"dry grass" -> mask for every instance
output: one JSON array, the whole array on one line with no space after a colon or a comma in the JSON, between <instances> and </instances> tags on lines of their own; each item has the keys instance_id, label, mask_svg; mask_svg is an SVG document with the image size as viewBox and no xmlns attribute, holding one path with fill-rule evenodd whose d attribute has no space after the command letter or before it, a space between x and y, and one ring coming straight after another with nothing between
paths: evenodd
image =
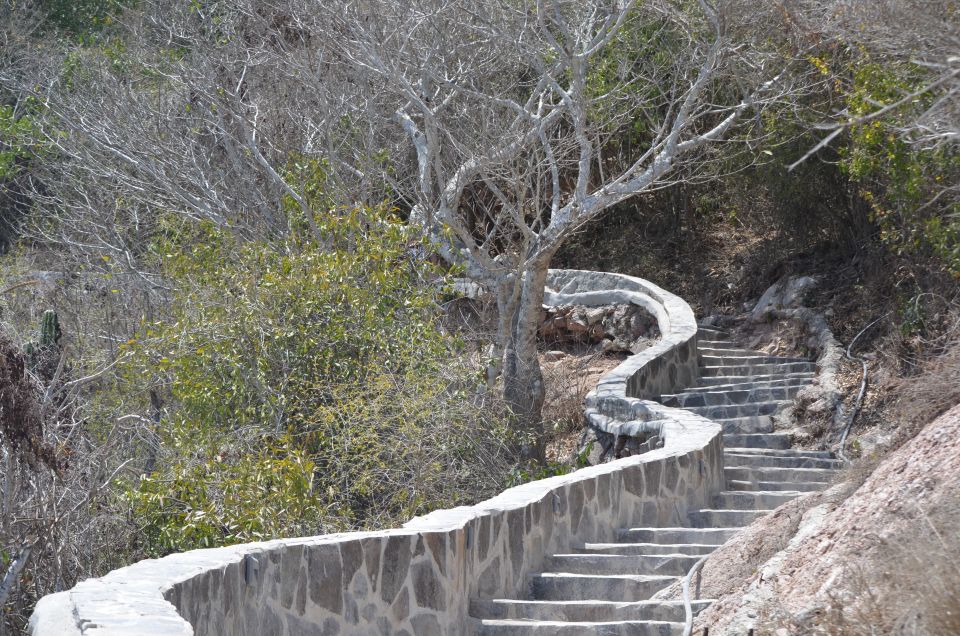
<instances>
[{"instance_id":1,"label":"dry grass","mask_svg":"<svg viewBox=\"0 0 960 636\"><path fill-rule=\"evenodd\" d=\"M915 437L924 426L960 402L960 333L957 338L945 345L941 354L920 364L915 374L907 377L891 377L890 364L882 365L881 374L871 371L871 381L862 413L855 426L848 449L848 455L859 458L850 469L839 476L845 479L853 479L860 484L881 459ZM862 452L860 445L860 436L878 434L886 441L871 452ZM841 385L848 394L855 390L853 381L841 381Z\"/></svg>"},{"instance_id":2,"label":"dry grass","mask_svg":"<svg viewBox=\"0 0 960 636\"><path fill-rule=\"evenodd\" d=\"M542 361L542 369L546 391L543 413L544 426L548 436L547 445L547 457L549 461L564 461L573 454L584 425L583 402L586 395L597 383L602 376L622 362L623 355L585 351L566 353L558 360Z\"/></svg>"},{"instance_id":3,"label":"dry grass","mask_svg":"<svg viewBox=\"0 0 960 636\"><path fill-rule=\"evenodd\" d=\"M543 421L557 430L579 429L583 422L583 401L587 393L596 386L600 378L622 362L624 355L608 354L597 352L584 352L563 355L559 360L544 361L542 365L546 392L543 414Z\"/></svg>"},{"instance_id":4,"label":"dry grass","mask_svg":"<svg viewBox=\"0 0 960 636\"><path fill-rule=\"evenodd\" d=\"M879 465L886 454L875 453L866 456L862 456L853 460L841 469L837 471L832 480L832 484L847 484L851 493L864 484L874 471Z\"/></svg>"},{"instance_id":5,"label":"dry grass","mask_svg":"<svg viewBox=\"0 0 960 636\"><path fill-rule=\"evenodd\" d=\"M922 374L898 380L888 389L897 397L889 406L889 416L898 423L901 437L901 443L915 436L923 426L960 402L960 338L947 345L944 353L925 364Z\"/></svg>"}]
</instances>

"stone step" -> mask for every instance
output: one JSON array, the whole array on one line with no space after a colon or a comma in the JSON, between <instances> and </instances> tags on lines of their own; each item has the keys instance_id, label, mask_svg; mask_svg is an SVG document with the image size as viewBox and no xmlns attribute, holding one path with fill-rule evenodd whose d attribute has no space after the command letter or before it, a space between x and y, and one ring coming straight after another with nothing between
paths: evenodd
<instances>
[{"instance_id":1,"label":"stone step","mask_svg":"<svg viewBox=\"0 0 960 636\"><path fill-rule=\"evenodd\" d=\"M703 544L689 543L672 544L656 543L587 543L577 549L578 552L585 553L617 554L630 555L651 555L670 554L703 555L712 553L722 543L707 543Z\"/></svg>"},{"instance_id":2,"label":"stone step","mask_svg":"<svg viewBox=\"0 0 960 636\"><path fill-rule=\"evenodd\" d=\"M822 482L811 482L793 481L789 482L769 481L764 481L756 482L740 480L732 480L728 479L726 483L727 489L731 491L779 491L802 492L802 493L819 491L824 489L829 484Z\"/></svg>"},{"instance_id":3,"label":"stone step","mask_svg":"<svg viewBox=\"0 0 960 636\"><path fill-rule=\"evenodd\" d=\"M609 621L682 621L686 618L682 601L658 601L648 600L624 603L601 600L573 601L550 601L497 599L485 600L473 599L470 603L470 616L481 619L586 622ZM695 600L690 602L695 615L711 604L712 600Z\"/></svg>"},{"instance_id":4,"label":"stone step","mask_svg":"<svg viewBox=\"0 0 960 636\"><path fill-rule=\"evenodd\" d=\"M684 576L700 557L696 555L670 554L664 555L588 554L555 554L545 560L544 569L554 572L575 574L606 575L634 574L647 575L661 575Z\"/></svg>"},{"instance_id":5,"label":"stone step","mask_svg":"<svg viewBox=\"0 0 960 636\"><path fill-rule=\"evenodd\" d=\"M737 405L773 401L784 401L794 398L802 387L794 387L758 388L750 390L734 390L702 391L694 392L686 391L679 394L664 394L659 401L665 405L683 408L707 406Z\"/></svg>"},{"instance_id":6,"label":"stone step","mask_svg":"<svg viewBox=\"0 0 960 636\"><path fill-rule=\"evenodd\" d=\"M725 447L725 451L734 454L747 454L777 457L799 457L834 460L836 459L835 455L832 451L796 449L789 448L785 449L774 449L754 448L746 447L742 448L730 447Z\"/></svg>"},{"instance_id":7,"label":"stone step","mask_svg":"<svg viewBox=\"0 0 960 636\"><path fill-rule=\"evenodd\" d=\"M698 353L718 352L720 356L729 354L755 356L771 357L780 359L787 358L810 360L810 357L784 355L757 350L742 346L734 341L730 340L710 341L712 340L698 340L697 347Z\"/></svg>"},{"instance_id":8,"label":"stone step","mask_svg":"<svg viewBox=\"0 0 960 636\"><path fill-rule=\"evenodd\" d=\"M829 469L815 468L789 468L765 467L725 466L724 475L727 480L744 481L755 483L764 482L819 482L823 484L829 484L837 471ZM756 488L762 490L768 490L768 488Z\"/></svg>"},{"instance_id":9,"label":"stone step","mask_svg":"<svg viewBox=\"0 0 960 636\"><path fill-rule=\"evenodd\" d=\"M691 393L735 391L750 391L758 389L791 388L801 389L812 384L814 378L800 377L789 377L761 380L745 380L741 378L734 378L735 381L725 384L705 384L693 387L688 387L679 392L678 395ZM716 378L702 378L701 381L709 381Z\"/></svg>"},{"instance_id":10,"label":"stone step","mask_svg":"<svg viewBox=\"0 0 960 636\"><path fill-rule=\"evenodd\" d=\"M774 429L774 425L772 416L766 415L757 416L726 418L713 418L716 423L721 424L724 434L766 434L773 433Z\"/></svg>"},{"instance_id":11,"label":"stone step","mask_svg":"<svg viewBox=\"0 0 960 636\"><path fill-rule=\"evenodd\" d=\"M697 335L698 343L702 339L714 342L720 341L725 342L730 341L731 336L729 331L712 327L698 327Z\"/></svg>"},{"instance_id":12,"label":"stone step","mask_svg":"<svg viewBox=\"0 0 960 636\"><path fill-rule=\"evenodd\" d=\"M678 636L682 634L685 626L684 622L631 621L576 622L508 620L483 620L476 630L477 636L580 636L591 635L614 636Z\"/></svg>"},{"instance_id":13,"label":"stone step","mask_svg":"<svg viewBox=\"0 0 960 636\"><path fill-rule=\"evenodd\" d=\"M716 509L739 510L773 510L801 495L800 491L725 491L714 497L714 505Z\"/></svg>"},{"instance_id":14,"label":"stone step","mask_svg":"<svg viewBox=\"0 0 960 636\"><path fill-rule=\"evenodd\" d=\"M749 355L720 355L700 353L699 358L699 366L703 367L718 366L757 366L769 364L806 363L812 363L808 358L774 356L759 354L753 352Z\"/></svg>"},{"instance_id":15,"label":"stone step","mask_svg":"<svg viewBox=\"0 0 960 636\"><path fill-rule=\"evenodd\" d=\"M531 586L532 598L536 600L603 600L619 602L630 602L648 599L656 592L678 580L678 576L621 574L617 575L598 575L557 572L545 572L531 575Z\"/></svg>"},{"instance_id":16,"label":"stone step","mask_svg":"<svg viewBox=\"0 0 960 636\"><path fill-rule=\"evenodd\" d=\"M684 409L711 419L727 419L770 415L774 414L791 402L785 401L770 401L726 406L689 406Z\"/></svg>"},{"instance_id":17,"label":"stone step","mask_svg":"<svg viewBox=\"0 0 960 636\"><path fill-rule=\"evenodd\" d=\"M688 512L688 518L692 526L698 528L709 528L740 527L749 525L755 520L769 513L769 510L712 509L703 509L695 511Z\"/></svg>"},{"instance_id":18,"label":"stone step","mask_svg":"<svg viewBox=\"0 0 960 636\"><path fill-rule=\"evenodd\" d=\"M728 338L726 339L711 339L708 337L700 337L698 334L697 344L699 349L702 347L739 347L741 346ZM754 351L751 349L745 349L747 350Z\"/></svg>"},{"instance_id":19,"label":"stone step","mask_svg":"<svg viewBox=\"0 0 960 636\"><path fill-rule=\"evenodd\" d=\"M767 467L792 468L808 468L839 469L844 465L840 460L823 458L788 456L777 456L753 453L733 453L727 450L724 454L725 465L732 466Z\"/></svg>"},{"instance_id":20,"label":"stone step","mask_svg":"<svg viewBox=\"0 0 960 636\"><path fill-rule=\"evenodd\" d=\"M747 364L733 365L709 365L699 367L699 373L701 377L725 377L729 376L757 378L759 376L780 376L793 373L816 373L816 364L812 362L785 362L783 363Z\"/></svg>"},{"instance_id":21,"label":"stone step","mask_svg":"<svg viewBox=\"0 0 960 636\"><path fill-rule=\"evenodd\" d=\"M796 373L778 373L756 374L751 376L735 375L714 375L708 376L701 374L697 381L699 384L698 389L715 386L725 386L735 384L772 382L798 380L802 380L810 382L814 381L816 376L815 372L798 372Z\"/></svg>"},{"instance_id":22,"label":"stone step","mask_svg":"<svg viewBox=\"0 0 960 636\"><path fill-rule=\"evenodd\" d=\"M673 527L671 528L635 528L623 529L618 532L618 539L623 542L632 543L650 543L673 544L689 543L704 544L723 544L737 533L738 528L705 528Z\"/></svg>"},{"instance_id":23,"label":"stone step","mask_svg":"<svg viewBox=\"0 0 960 636\"><path fill-rule=\"evenodd\" d=\"M746 449L788 449L791 445L790 435L783 433L762 433L756 434L746 433L725 433L723 436L723 443L726 448L735 449L742 451Z\"/></svg>"},{"instance_id":24,"label":"stone step","mask_svg":"<svg viewBox=\"0 0 960 636\"><path fill-rule=\"evenodd\" d=\"M805 492L826 487L840 464L829 451L792 450L789 435L774 432L773 415L792 401L803 388L815 381L816 363L802 358L774 356L740 347L722 330L701 327L698 332L699 385L659 397L662 404L683 408L721 423L724 431L724 458L727 489L715 496L711 507L687 513L691 527L621 529L616 543L585 543L547 558L540 573L530 575L531 600L471 600L470 614L479 620L478 634L555 636L580 635L670 635L683 633L683 606L679 601L644 601L654 593L678 580L704 555L711 553L745 526ZM695 603L695 612L709 605L708 600Z\"/></svg>"},{"instance_id":25,"label":"stone step","mask_svg":"<svg viewBox=\"0 0 960 636\"><path fill-rule=\"evenodd\" d=\"M699 355L731 355L757 357L770 357L770 354L741 347L731 342L721 342L699 341L697 349Z\"/></svg>"}]
</instances>

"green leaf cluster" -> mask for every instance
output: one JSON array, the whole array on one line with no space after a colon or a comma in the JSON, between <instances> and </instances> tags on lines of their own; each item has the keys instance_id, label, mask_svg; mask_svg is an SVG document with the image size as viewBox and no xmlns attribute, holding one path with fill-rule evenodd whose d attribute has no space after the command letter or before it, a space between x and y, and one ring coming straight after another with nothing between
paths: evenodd
<instances>
[{"instance_id":1,"label":"green leaf cluster","mask_svg":"<svg viewBox=\"0 0 960 636\"><path fill-rule=\"evenodd\" d=\"M22 169L23 163L42 147L40 132L34 119L28 114L19 113L11 106L0 105L0 180L13 177Z\"/></svg>"},{"instance_id":2,"label":"green leaf cluster","mask_svg":"<svg viewBox=\"0 0 960 636\"><path fill-rule=\"evenodd\" d=\"M166 453L174 461L161 470L126 485L123 495L134 518L141 522L143 547L149 555L158 556L168 552L270 538L279 532L303 534L319 526L326 513L320 493L314 488L315 466L308 454L287 435L264 437L260 447L241 450L210 430L197 429L189 421L179 421L162 440L178 453Z\"/></svg>"},{"instance_id":3,"label":"green leaf cluster","mask_svg":"<svg viewBox=\"0 0 960 636\"><path fill-rule=\"evenodd\" d=\"M587 80L587 96L591 99L589 117L600 124L605 133L612 136L608 143L617 150L629 154L633 147L640 148L650 140L657 123L647 118L636 117L632 111L637 103L650 104L664 104L668 103L667 87L658 82L651 82L650 78L657 76L658 70L668 66L683 44L679 34L663 20L650 18L638 8L633 10L623 26L615 36L613 42L592 58Z\"/></svg>"},{"instance_id":4,"label":"green leaf cluster","mask_svg":"<svg viewBox=\"0 0 960 636\"><path fill-rule=\"evenodd\" d=\"M116 16L123 8L136 4L134 0L43 0L43 5L47 22L52 26L68 34L82 38L88 38L104 28L112 25Z\"/></svg>"},{"instance_id":5,"label":"green leaf cluster","mask_svg":"<svg viewBox=\"0 0 960 636\"><path fill-rule=\"evenodd\" d=\"M433 317L440 274L423 258L417 237L385 210L357 208L318 215L317 223L325 244L293 238L278 245L260 241L245 241L211 224L189 229L174 222L154 248L161 268L178 289L170 317L146 326L137 351L144 353L142 364L162 371L175 401L195 418L240 427L257 422L296 423L329 398L328 389L346 382L362 382L377 372L401 373L411 368L430 367L444 346ZM277 378L291 389L305 389L276 391Z\"/></svg>"},{"instance_id":6,"label":"green leaf cluster","mask_svg":"<svg viewBox=\"0 0 960 636\"><path fill-rule=\"evenodd\" d=\"M960 206L955 202L937 203L935 199L939 190L955 181L960 173L960 154L948 146L927 147L913 143L897 131L919 113L927 109L935 96L926 92L912 102L883 116L852 127L848 144L841 149L841 168L853 180L861 185L860 194L870 207L872 220L879 226L882 240L898 253L934 254L954 273L960 277ZM896 64L875 62L864 52L849 63L850 83L842 92L850 115L855 118L869 115L884 105L896 103L906 95L918 92L929 79L923 69L909 63Z\"/></svg>"}]
</instances>

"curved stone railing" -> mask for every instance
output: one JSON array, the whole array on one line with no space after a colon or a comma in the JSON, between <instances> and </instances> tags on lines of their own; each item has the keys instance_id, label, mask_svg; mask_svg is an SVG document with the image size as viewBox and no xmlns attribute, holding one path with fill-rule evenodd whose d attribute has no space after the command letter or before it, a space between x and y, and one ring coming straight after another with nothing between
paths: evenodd
<instances>
[{"instance_id":1,"label":"curved stone railing","mask_svg":"<svg viewBox=\"0 0 960 636\"><path fill-rule=\"evenodd\" d=\"M324 634L460 635L470 632L469 600L522 595L527 574L538 570L544 557L578 543L612 541L618 528L682 523L688 509L703 507L722 484L721 430L718 424L678 409L671 409L642 399L690 383L696 376L696 324L685 302L641 279L615 274L561 270L551 272L547 300L550 304L631 302L643 305L656 316L663 339L656 345L630 358L605 377L588 399L588 414L595 425L619 434L654 426L664 441L663 448L560 476L521 485L477 505L433 512L392 530L281 540L188 552L140 562L41 599L30 622L33 636L77 636L223 634L230 636Z\"/></svg>"},{"instance_id":2,"label":"curved stone railing","mask_svg":"<svg viewBox=\"0 0 960 636\"><path fill-rule=\"evenodd\" d=\"M697 326L693 312L685 301L642 279L613 273L572 270L552 270L548 278L547 303L553 305L602 305L616 303L631 303L641 306L655 317L661 332L661 339L654 345L628 358L612 371L605 375L586 398L586 413L592 424L602 430L615 435L632 435L642 432L658 432L661 423L697 417L682 410L665 407L657 402L646 399L690 386L698 375L696 332Z\"/></svg>"}]
</instances>

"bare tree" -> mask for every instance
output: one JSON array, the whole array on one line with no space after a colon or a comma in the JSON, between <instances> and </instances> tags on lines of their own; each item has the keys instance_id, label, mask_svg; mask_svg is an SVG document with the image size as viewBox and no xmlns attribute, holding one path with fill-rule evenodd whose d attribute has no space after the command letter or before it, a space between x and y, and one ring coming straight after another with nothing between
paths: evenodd
<instances>
[{"instance_id":1,"label":"bare tree","mask_svg":"<svg viewBox=\"0 0 960 636\"><path fill-rule=\"evenodd\" d=\"M843 43L857 43L868 56L876 60L909 64L915 73L926 77L914 90L905 90L902 98L886 104L876 104L876 110L862 118L868 121L900 109L910 111L910 115L896 126L904 137L923 148L933 148L960 142L960 23L957 19L955 4L946 0L879 0L872 3L834 0L834 2L817 2L807 7L807 18L831 38ZM925 100L917 100L921 96L928 96ZM850 113L838 113L841 117Z\"/></svg>"},{"instance_id":2,"label":"bare tree","mask_svg":"<svg viewBox=\"0 0 960 636\"><path fill-rule=\"evenodd\" d=\"M446 0L409 4L385 0L337 6L336 25L342 35L333 54L344 75L356 77L366 95L349 113L358 119L377 116L403 130L416 158L411 170L395 169L386 176L411 206L411 218L427 227L444 247L443 254L496 294L500 323L488 379L502 373L505 397L529 438L526 456L542 457L540 419L544 389L537 356L536 334L550 259L570 235L609 208L638 194L667 184L676 165L692 162L702 148L725 138L746 112L784 94L783 78L760 59L742 54L730 34L737 6L699 2L697 11L686 11L671 3L541 0L535 4ZM614 151L608 139L630 122L642 126L644 147L625 156ZM355 174L364 175L370 168L369 148L345 161ZM648 46L631 50L622 38L632 30L643 32ZM723 91L725 81L738 88Z\"/></svg>"}]
</instances>

